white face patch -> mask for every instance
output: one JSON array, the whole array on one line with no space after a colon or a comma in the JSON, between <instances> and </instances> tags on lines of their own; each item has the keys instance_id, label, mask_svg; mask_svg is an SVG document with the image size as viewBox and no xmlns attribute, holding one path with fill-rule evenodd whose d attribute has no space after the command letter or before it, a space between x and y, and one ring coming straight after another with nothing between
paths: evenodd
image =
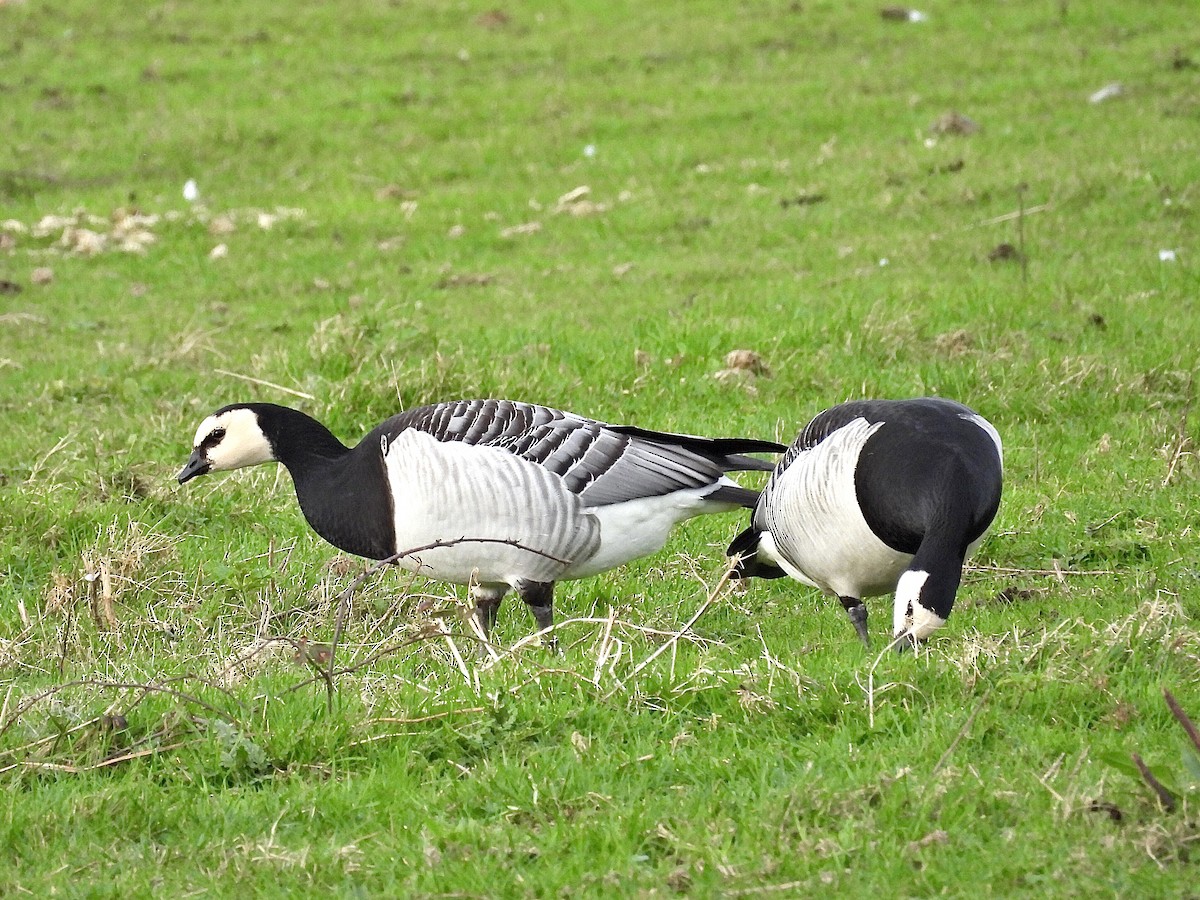
<instances>
[{"instance_id":1,"label":"white face patch","mask_svg":"<svg viewBox=\"0 0 1200 900\"><path fill-rule=\"evenodd\" d=\"M202 452L212 471L229 470L271 461L274 457L269 443L259 426L256 414L251 409L239 408L208 417L199 425L194 441L194 449Z\"/></svg>"},{"instance_id":2,"label":"white face patch","mask_svg":"<svg viewBox=\"0 0 1200 900\"><path fill-rule=\"evenodd\" d=\"M931 611L920 603L920 592L929 577L929 572L917 570L908 570L903 573L898 582L895 596L893 637L898 637L905 634L909 634L918 639L924 639L945 624L945 620Z\"/></svg>"}]
</instances>

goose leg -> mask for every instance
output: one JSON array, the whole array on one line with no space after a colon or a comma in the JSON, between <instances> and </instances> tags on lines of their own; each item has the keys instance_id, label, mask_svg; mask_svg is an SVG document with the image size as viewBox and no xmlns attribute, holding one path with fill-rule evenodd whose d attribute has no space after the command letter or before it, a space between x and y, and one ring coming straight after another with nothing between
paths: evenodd
<instances>
[{"instance_id":1,"label":"goose leg","mask_svg":"<svg viewBox=\"0 0 1200 900\"><path fill-rule=\"evenodd\" d=\"M867 628L867 608L861 599L853 597L841 596L840 600L865 647L869 649L870 645Z\"/></svg>"},{"instance_id":2,"label":"goose leg","mask_svg":"<svg viewBox=\"0 0 1200 900\"><path fill-rule=\"evenodd\" d=\"M538 633L545 631L553 626L553 582L519 582L516 587L519 596L529 607L534 616ZM543 641L551 651L557 651L557 640L554 633L543 635Z\"/></svg>"},{"instance_id":3,"label":"goose leg","mask_svg":"<svg viewBox=\"0 0 1200 900\"><path fill-rule=\"evenodd\" d=\"M471 586L471 595L475 602L475 608L472 615L474 625L485 641L490 641L492 631L496 623L501 602L508 589L506 585L482 585L476 584ZM487 647L481 643L479 649L482 656L487 656Z\"/></svg>"}]
</instances>

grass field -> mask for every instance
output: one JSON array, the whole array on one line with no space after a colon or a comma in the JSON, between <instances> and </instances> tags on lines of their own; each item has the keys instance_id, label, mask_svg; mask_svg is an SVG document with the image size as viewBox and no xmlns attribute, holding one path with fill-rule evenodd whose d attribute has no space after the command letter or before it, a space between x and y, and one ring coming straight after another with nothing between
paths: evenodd
<instances>
[{"instance_id":1,"label":"grass field","mask_svg":"<svg viewBox=\"0 0 1200 900\"><path fill-rule=\"evenodd\" d=\"M1200 550L1196 394L1200 233L1200 31L1193 2L929 2L921 23L886 19L876 4L828 2L498 3L92 3L9 0L0 4L0 722L0 891L6 896L809 896L1196 896L1200 877L1200 767L1162 691L1200 721ZM466 594L390 572L368 580L352 598L331 698L304 654L333 636L336 601L364 566L319 541L301 520L287 475L268 467L176 486L197 422L218 405L252 398L299 405L352 443L385 416L420 403L480 395L530 400L650 428L789 440L814 412L847 398L928 394L959 398L994 421L1006 441L1006 496L946 627L917 655L866 654L837 602L788 582L723 587L693 629L644 666L717 589L741 514L689 522L661 555L558 589L561 656L525 642L533 621L514 599L501 612L499 662L476 663L463 621ZM770 371L716 376L736 348L760 353ZM1177 798L1168 810L1132 764L1136 752ZM887 598L870 603L877 636L891 616Z\"/></svg>"}]
</instances>

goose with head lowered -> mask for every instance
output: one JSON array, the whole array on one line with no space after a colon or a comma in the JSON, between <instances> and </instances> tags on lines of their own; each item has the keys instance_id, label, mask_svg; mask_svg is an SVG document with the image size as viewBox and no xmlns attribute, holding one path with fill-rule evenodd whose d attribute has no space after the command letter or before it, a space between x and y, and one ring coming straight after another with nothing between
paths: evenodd
<instances>
[{"instance_id":1,"label":"goose with head lowered","mask_svg":"<svg viewBox=\"0 0 1200 900\"><path fill-rule=\"evenodd\" d=\"M471 585L475 622L487 639L505 593L514 589L530 608L540 632L553 626L553 588L556 581L588 577L662 549L674 525L696 515L753 507L759 495L725 476L730 471L770 471L774 464L744 454L782 452L786 447L770 441L706 438L611 425L552 408L521 402L488 399L445 402L406 411L381 423L350 449L319 422L297 409L266 403L233 404L217 410L198 426L190 459L177 477L181 484L206 473L277 461L289 469L304 518L322 538L347 553L379 561L423 547L395 562L436 580Z\"/></svg>"},{"instance_id":2,"label":"goose with head lowered","mask_svg":"<svg viewBox=\"0 0 1200 900\"><path fill-rule=\"evenodd\" d=\"M753 512L751 526L732 541L727 554L738 558L733 577L790 577L839 597L863 643L868 645L867 611L862 598L894 592L893 643L898 649L927 637L946 622L953 607L965 559L975 549L996 515L1002 490L1002 445L997 430L985 419L962 404L938 397L906 400L864 400L847 402L821 412L803 429L777 465Z\"/></svg>"}]
</instances>

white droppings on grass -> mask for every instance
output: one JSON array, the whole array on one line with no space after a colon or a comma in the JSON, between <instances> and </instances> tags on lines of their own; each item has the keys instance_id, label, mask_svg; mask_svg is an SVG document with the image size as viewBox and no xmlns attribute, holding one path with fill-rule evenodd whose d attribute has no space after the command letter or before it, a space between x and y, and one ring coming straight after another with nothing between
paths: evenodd
<instances>
[{"instance_id":1,"label":"white droppings on grass","mask_svg":"<svg viewBox=\"0 0 1200 900\"><path fill-rule=\"evenodd\" d=\"M227 245L222 242L211 249L208 255L209 259L216 260L226 258L230 252Z\"/></svg>"},{"instance_id":2,"label":"white droppings on grass","mask_svg":"<svg viewBox=\"0 0 1200 900\"><path fill-rule=\"evenodd\" d=\"M105 250L106 240L105 235L87 228L67 227L63 232L58 245L69 251L86 255L95 255Z\"/></svg>"},{"instance_id":3,"label":"white droppings on grass","mask_svg":"<svg viewBox=\"0 0 1200 900\"><path fill-rule=\"evenodd\" d=\"M1174 249L1160 249L1158 252L1158 257L1161 262L1173 262L1177 261L1177 251Z\"/></svg>"},{"instance_id":4,"label":"white droppings on grass","mask_svg":"<svg viewBox=\"0 0 1200 900\"><path fill-rule=\"evenodd\" d=\"M1088 99L1091 104L1098 104L1120 96L1124 93L1124 86L1119 82L1113 82L1105 85L1092 93Z\"/></svg>"},{"instance_id":5,"label":"white droppings on grass","mask_svg":"<svg viewBox=\"0 0 1200 900\"><path fill-rule=\"evenodd\" d=\"M505 238L535 234L541 230L542 226L540 222L536 221L535 221L507 227L500 231L500 237Z\"/></svg>"},{"instance_id":6,"label":"white droppings on grass","mask_svg":"<svg viewBox=\"0 0 1200 900\"><path fill-rule=\"evenodd\" d=\"M597 151L595 144L586 144L583 149L583 155L587 158L595 158Z\"/></svg>"},{"instance_id":7,"label":"white droppings on grass","mask_svg":"<svg viewBox=\"0 0 1200 900\"><path fill-rule=\"evenodd\" d=\"M902 6L893 6L884 6L880 11L880 15L883 19L897 22L918 23L928 21L928 15L922 11L915 9Z\"/></svg>"},{"instance_id":8,"label":"white droppings on grass","mask_svg":"<svg viewBox=\"0 0 1200 900\"><path fill-rule=\"evenodd\" d=\"M553 209L554 214L561 214L565 213L578 217L605 212L609 208L608 204L596 202L590 199L591 188L586 185L581 185L564 194L558 198Z\"/></svg>"},{"instance_id":9,"label":"white droppings on grass","mask_svg":"<svg viewBox=\"0 0 1200 900\"><path fill-rule=\"evenodd\" d=\"M189 178L184 184L182 190L182 194L185 200L190 203L196 202L199 198L199 190L195 180Z\"/></svg>"},{"instance_id":10,"label":"white droppings on grass","mask_svg":"<svg viewBox=\"0 0 1200 900\"><path fill-rule=\"evenodd\" d=\"M231 234L236 230L236 223L232 215L227 214L223 214L214 217L209 221L208 228L209 234L213 236L223 236Z\"/></svg>"}]
</instances>

